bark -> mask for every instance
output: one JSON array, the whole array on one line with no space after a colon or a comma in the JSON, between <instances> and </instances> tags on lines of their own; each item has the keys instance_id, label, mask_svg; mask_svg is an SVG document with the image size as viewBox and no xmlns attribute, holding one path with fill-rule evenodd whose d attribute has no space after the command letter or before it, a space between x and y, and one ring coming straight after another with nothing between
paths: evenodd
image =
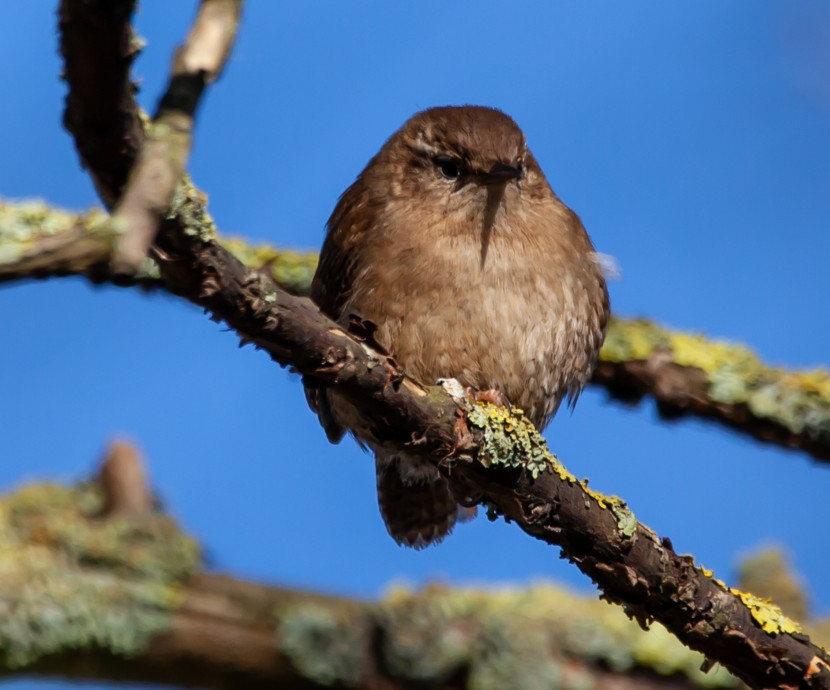
<instances>
[{"instance_id":1,"label":"bark","mask_svg":"<svg viewBox=\"0 0 830 690\"><path fill-rule=\"evenodd\" d=\"M67 94L63 125L77 136L75 140L83 163L88 170L105 205L110 208L120 196L130 168L144 137L141 114L135 103L136 83L130 79L130 69L142 46L141 40L134 34L131 22L136 6L135 0L74 0L61 2L58 13L61 39L60 46L65 68L64 77L72 85Z\"/></svg>"}]
</instances>

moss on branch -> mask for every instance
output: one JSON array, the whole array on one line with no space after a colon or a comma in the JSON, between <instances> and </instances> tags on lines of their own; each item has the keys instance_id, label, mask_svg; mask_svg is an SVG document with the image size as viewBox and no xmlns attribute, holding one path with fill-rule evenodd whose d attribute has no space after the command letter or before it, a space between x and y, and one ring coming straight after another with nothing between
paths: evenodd
<instances>
[{"instance_id":1,"label":"moss on branch","mask_svg":"<svg viewBox=\"0 0 830 690\"><path fill-rule=\"evenodd\" d=\"M83 275L97 282L117 281L120 285L139 284L145 287L163 287L158 266L153 259L147 258L133 277L113 276L107 269L113 247L121 232L120 224L110 222L107 214L97 208L81 215L54 208L39 199L15 202L0 202L0 282L69 275ZM307 295L317 264L317 253L277 249L267 244L253 244L239 238L221 239L222 244L247 267L264 272L278 285L291 294ZM215 224L206 210L204 197L186 177L176 189L171 216L186 219L189 233L203 240L214 238L216 231Z\"/></svg>"},{"instance_id":2,"label":"moss on branch","mask_svg":"<svg viewBox=\"0 0 830 690\"><path fill-rule=\"evenodd\" d=\"M273 609L273 653L286 656L294 673L316 686L366 687L381 667L390 688L414 683L439 685L463 675L470 690L490 690L511 684L515 687L602 687L604 674L648 673L656 677L681 677L698 688L733 688L738 682L721 667L702 673L703 656L685 647L657 623L646 632L619 608L547 583L526 588L506 587L489 589L455 588L433 585L417 591L397 584L376 602L361 602L261 588L262 599L250 601L251 610ZM0 663L4 673L38 669L41 659L65 653L96 659L102 650L113 657L135 658L145 665L154 663L145 654L151 644L159 655L158 641L165 638L177 617L187 615L184 600L197 598L212 587L189 577L201 566L199 547L166 516L157 514L129 519L102 515L106 500L97 481L68 487L50 483L30 485L0 499ZM787 576L779 554L771 586ZM760 573L753 576L761 589L771 582ZM224 596L234 591L234 580L223 581ZM249 667L245 672L256 678L263 670ZM94 676L94 664L85 670ZM821 620L811 627L822 630Z\"/></svg>"},{"instance_id":3,"label":"moss on branch","mask_svg":"<svg viewBox=\"0 0 830 690\"><path fill-rule=\"evenodd\" d=\"M646 633L617 607L541 582L529 588L459 589L433 585L417 591L397 584L376 602L361 602L261 588L262 600L250 602L252 611L273 606L273 653L284 655L304 680L320 686L365 687L381 667L391 687L404 687L413 682L437 685L466 673L470 690L494 690L513 678L517 687L547 687L556 680L564 687L602 687L604 674L625 674L636 670L660 677L681 676L700 688L734 687L737 680L722 669L701 673L702 655L689 650L658 624ZM179 618L188 615L184 601L197 599L213 586L190 577L201 567L200 548L167 516L155 514L138 518L102 517L106 499L99 483L92 481L69 487L51 483L28 485L0 499L0 665L3 673L37 670L43 660L71 652L74 658L100 659L100 653L152 665L154 654L164 657L159 646ZM234 581L225 580L222 586L225 597L234 591ZM94 662L84 672L96 677ZM247 668L253 679L262 669ZM221 609L212 616L221 625Z\"/></svg>"},{"instance_id":4,"label":"moss on branch","mask_svg":"<svg viewBox=\"0 0 830 690\"><path fill-rule=\"evenodd\" d=\"M702 335L671 331L644 320L615 319L611 325L601 353L601 362L594 379L620 398L634 401L648 394L655 399L661 412L668 417L692 414L719 421L763 440L806 450L821 459L830 459L830 372L825 367L799 371L768 365L746 346L710 339Z\"/></svg>"},{"instance_id":5,"label":"moss on branch","mask_svg":"<svg viewBox=\"0 0 830 690\"><path fill-rule=\"evenodd\" d=\"M34 665L41 657L80 649L101 648L115 655L129 656L141 653L151 639L168 629L172 613L182 601L185 578L201 564L198 545L178 529L169 517L154 515L138 521L114 518L104 520L97 517L104 508L104 495L96 482L67 487L51 483L27 486L0 500L0 657L6 671Z\"/></svg>"}]
</instances>

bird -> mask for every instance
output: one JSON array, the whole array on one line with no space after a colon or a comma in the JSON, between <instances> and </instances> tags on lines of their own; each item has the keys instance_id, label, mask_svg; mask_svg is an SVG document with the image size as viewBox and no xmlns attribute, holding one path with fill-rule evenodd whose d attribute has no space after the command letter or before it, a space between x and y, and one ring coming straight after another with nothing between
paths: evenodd
<instances>
[{"instance_id":1,"label":"bird","mask_svg":"<svg viewBox=\"0 0 830 690\"><path fill-rule=\"evenodd\" d=\"M601 260L578 216L557 197L527 145L525 135L511 117L491 107L465 105L428 108L414 115L388 139L338 201L330 217L311 288L311 298L322 312L345 328L355 317L375 325L374 338L412 378L428 385L447 378L523 410L531 422L542 430L566 398L573 405L596 364L611 309ZM306 397L332 443L338 443L347 431L375 454L379 508L389 534L399 544L419 549L441 541L471 510L460 504L448 480L431 461L384 446L372 433L371 421L336 389L305 380Z\"/></svg>"}]
</instances>

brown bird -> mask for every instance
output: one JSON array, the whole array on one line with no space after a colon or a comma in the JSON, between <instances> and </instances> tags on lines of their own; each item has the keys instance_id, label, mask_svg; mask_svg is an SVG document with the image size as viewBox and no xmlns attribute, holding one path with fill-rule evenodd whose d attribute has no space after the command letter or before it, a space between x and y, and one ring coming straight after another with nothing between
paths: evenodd
<instances>
[{"instance_id":1,"label":"brown bird","mask_svg":"<svg viewBox=\"0 0 830 690\"><path fill-rule=\"evenodd\" d=\"M528 148L522 131L510 117L490 107L436 107L416 114L391 137L342 196L328 222L328 230L312 286L312 298L324 313L345 327L352 314L376 324L375 339L417 380L431 385L441 378L452 378L477 391L495 391L525 412L538 429L546 426L565 397L574 402L595 366L609 313L608 295L600 261L578 216L558 199ZM461 511L447 481L429 461L382 447L363 415L333 388L320 389L307 381L307 396L332 442L340 441L346 429L375 451L379 506L390 535L400 544L419 548L440 540L450 532Z\"/></svg>"}]
</instances>

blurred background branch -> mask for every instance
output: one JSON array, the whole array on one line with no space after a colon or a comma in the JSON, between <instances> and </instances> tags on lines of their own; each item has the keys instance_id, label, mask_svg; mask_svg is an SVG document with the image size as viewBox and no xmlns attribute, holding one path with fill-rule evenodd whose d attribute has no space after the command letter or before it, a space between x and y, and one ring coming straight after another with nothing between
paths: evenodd
<instances>
[{"instance_id":1,"label":"blurred background branch","mask_svg":"<svg viewBox=\"0 0 830 690\"><path fill-rule=\"evenodd\" d=\"M157 504L146 482L146 467L134 445L121 440L111 445L95 478L75 485L48 483L26 485L0 499L0 529L5 543L0 564L0 662L3 674L31 674L91 679L125 680L216 688L320 688L334 685L390 689L417 686L487 690L509 687L530 688L557 678L561 687L646 688L662 689L735 687L738 681L720 668L702 674L703 656L688 650L658 624L646 633L617 607L544 582L527 588L460 588L434 584L416 592L400 584L391 586L381 600L365 601L257 584L206 572L200 548ZM791 614L810 620L806 595L779 550L767 549L743 561L740 586L780 600ZM818 641L826 640L830 621L812 619L811 628Z\"/></svg>"}]
</instances>

